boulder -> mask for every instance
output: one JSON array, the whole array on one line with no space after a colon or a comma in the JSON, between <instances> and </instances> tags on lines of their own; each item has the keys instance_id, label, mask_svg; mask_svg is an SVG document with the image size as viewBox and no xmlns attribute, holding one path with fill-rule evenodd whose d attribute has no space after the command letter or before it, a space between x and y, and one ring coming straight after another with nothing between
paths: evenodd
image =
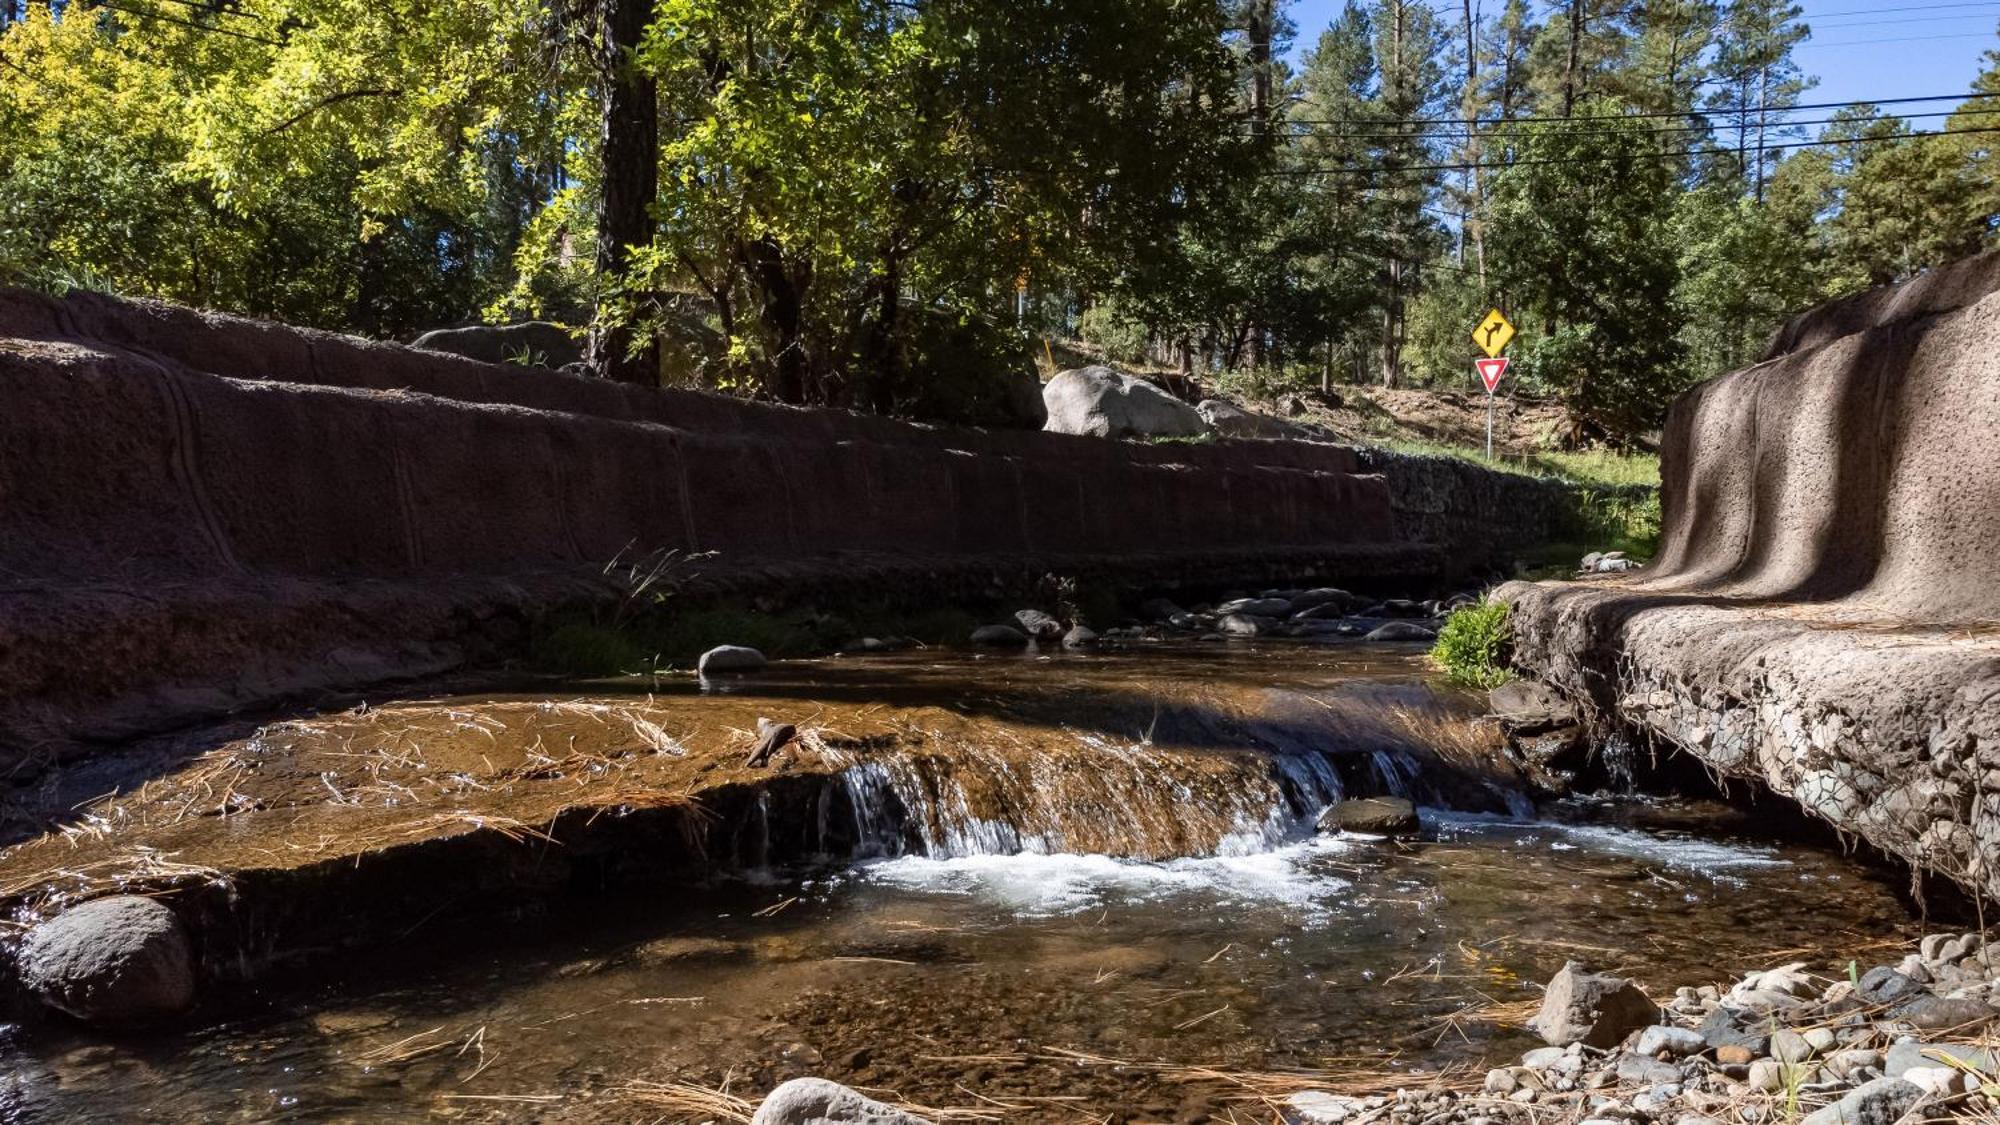
<instances>
[{"instance_id":1,"label":"boulder","mask_svg":"<svg viewBox=\"0 0 2000 1125\"><path fill-rule=\"evenodd\" d=\"M1659 1008L1636 984L1625 978L1595 973L1576 962L1568 962L1548 984L1541 1009L1528 1026L1551 1045L1562 1046L1580 1042L1587 1046L1606 1050L1618 1044L1634 1031L1659 1022Z\"/></svg>"},{"instance_id":2,"label":"boulder","mask_svg":"<svg viewBox=\"0 0 2000 1125\"><path fill-rule=\"evenodd\" d=\"M1033 609L1023 609L1014 615L1023 632L1038 639L1051 640L1061 637L1065 631L1061 622L1049 614Z\"/></svg>"},{"instance_id":3,"label":"boulder","mask_svg":"<svg viewBox=\"0 0 2000 1125\"><path fill-rule=\"evenodd\" d=\"M1342 831L1390 836L1408 836L1420 831L1420 822L1414 806L1409 800L1392 797L1377 797L1343 801L1331 807L1320 817L1319 828L1324 832Z\"/></svg>"},{"instance_id":4,"label":"boulder","mask_svg":"<svg viewBox=\"0 0 2000 1125\"><path fill-rule=\"evenodd\" d=\"M137 896L114 896L85 902L35 927L21 943L17 959L22 983L44 1003L87 1023L104 1028L132 1028L153 1024L185 1011L193 1002L195 990L193 962L187 935L173 911L155 899Z\"/></svg>"},{"instance_id":5,"label":"boulder","mask_svg":"<svg viewBox=\"0 0 2000 1125\"><path fill-rule=\"evenodd\" d=\"M972 645L986 647L1024 647L1029 644L1029 637L1019 629L1006 625L988 625L976 629L969 638Z\"/></svg>"},{"instance_id":6,"label":"boulder","mask_svg":"<svg viewBox=\"0 0 2000 1125\"><path fill-rule=\"evenodd\" d=\"M698 673L702 678L720 674L740 674L760 671L768 665L768 659L758 650L744 646L722 645L705 652L699 659Z\"/></svg>"},{"instance_id":7,"label":"boulder","mask_svg":"<svg viewBox=\"0 0 2000 1125\"><path fill-rule=\"evenodd\" d=\"M548 322L530 321L503 325L478 325L429 331L417 337L411 346L424 350L453 354L490 364L513 364L554 369L583 361L583 346L565 327Z\"/></svg>"},{"instance_id":8,"label":"boulder","mask_svg":"<svg viewBox=\"0 0 2000 1125\"><path fill-rule=\"evenodd\" d=\"M1043 387L1042 395L1047 413L1046 431L1061 433L1112 438L1189 437L1208 433L1208 425L1196 410L1149 383L1105 367L1095 366L1059 373Z\"/></svg>"},{"instance_id":9,"label":"boulder","mask_svg":"<svg viewBox=\"0 0 2000 1125\"><path fill-rule=\"evenodd\" d=\"M759 1106L751 1119L751 1125L933 1125L930 1121L869 1098L840 1084L817 1078L801 1078L786 1082L771 1092Z\"/></svg>"},{"instance_id":10,"label":"boulder","mask_svg":"<svg viewBox=\"0 0 2000 1125\"><path fill-rule=\"evenodd\" d=\"M1201 418L1217 433L1227 437L1257 439L1276 439L1296 436L1296 428L1278 419L1245 410L1235 404L1223 399L1208 399L1200 402L1196 409Z\"/></svg>"}]
</instances>

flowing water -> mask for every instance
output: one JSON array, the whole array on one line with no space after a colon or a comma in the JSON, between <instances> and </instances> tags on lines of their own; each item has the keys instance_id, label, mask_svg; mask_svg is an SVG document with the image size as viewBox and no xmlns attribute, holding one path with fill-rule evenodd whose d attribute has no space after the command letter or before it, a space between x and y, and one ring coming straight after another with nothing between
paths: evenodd
<instances>
[{"instance_id":1,"label":"flowing water","mask_svg":"<svg viewBox=\"0 0 2000 1125\"><path fill-rule=\"evenodd\" d=\"M754 800L735 815L732 870L703 881L563 899L560 908L453 926L412 913L399 935L311 970L271 972L169 1036L111 1041L51 1024L18 1034L7 1053L6 1115L31 1120L728 1120L728 1102L688 1103L696 1087L750 1098L791 1076L819 1074L921 1105L977 1110L1011 1121L1271 1121L1255 1094L1380 1073L1472 1067L1528 1047L1517 1010L1567 958L1632 973L1658 990L1789 959L1829 964L1866 941L1904 936L1911 923L1890 886L1843 856L1762 837L1760 818L1718 804L1580 803L1531 812L1492 762L1473 760L1491 743L1470 702L1435 688L1407 649L1241 646L1004 662L941 654L796 667L721 695L642 685L573 685L542 704L645 696L652 741L700 758L700 714L742 724L782 703L819 724L787 776L825 779L799 796ZM402 747L441 714L485 714L503 743L525 716L568 716L518 695L373 709L311 727L355 754L370 732L393 728ZM1311 818L1330 800L1366 792L1408 792L1427 804L1423 838L1405 843L1310 834ZM297 734L268 727L258 752Z\"/></svg>"}]
</instances>

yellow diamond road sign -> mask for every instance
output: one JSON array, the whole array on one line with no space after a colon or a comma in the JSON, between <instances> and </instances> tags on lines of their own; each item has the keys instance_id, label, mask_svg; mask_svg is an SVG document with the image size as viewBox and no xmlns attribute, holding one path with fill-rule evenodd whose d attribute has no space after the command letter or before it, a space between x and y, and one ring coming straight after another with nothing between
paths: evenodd
<instances>
[{"instance_id":1,"label":"yellow diamond road sign","mask_svg":"<svg viewBox=\"0 0 2000 1125\"><path fill-rule=\"evenodd\" d=\"M1516 335L1516 329L1497 308L1491 311L1473 333L1473 339L1489 358L1498 357Z\"/></svg>"}]
</instances>

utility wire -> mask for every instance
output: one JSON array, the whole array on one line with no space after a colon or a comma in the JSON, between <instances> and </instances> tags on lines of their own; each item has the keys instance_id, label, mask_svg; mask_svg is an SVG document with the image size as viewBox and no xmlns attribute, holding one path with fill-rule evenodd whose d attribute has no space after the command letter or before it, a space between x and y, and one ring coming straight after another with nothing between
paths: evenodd
<instances>
[{"instance_id":1,"label":"utility wire","mask_svg":"<svg viewBox=\"0 0 2000 1125\"><path fill-rule=\"evenodd\" d=\"M1370 168L1273 169L1258 174L1264 175L1361 175L1482 171L1499 171L1528 166L1580 164L1613 161L1654 160L1722 154L1733 150L1690 149L1685 151L1618 153L1552 158L1537 158L1494 163L1463 163ZM1759 147L1764 151L1772 151L1894 142L1946 136L2000 133L2000 126L1993 126L1904 133L1889 135L1764 144Z\"/></svg>"},{"instance_id":2,"label":"utility wire","mask_svg":"<svg viewBox=\"0 0 2000 1125\"><path fill-rule=\"evenodd\" d=\"M1505 137L1504 128L1513 122L1503 121L1486 130L1444 130L1421 132L1336 133L1313 130L1262 134L1279 140L1292 141L1315 140L1405 140L1451 142L1474 138L1497 139ZM1630 129L1599 127L1562 130L1563 136L1628 135L1640 132L1661 136L1757 128L1760 123L1723 120L1694 125L1664 125ZM1771 120L1760 124L1768 132L1809 126L1838 124L1854 121L1910 120L1949 116L1961 111L1955 109L1877 115L1871 118L1847 118L1835 117L1800 120ZM1570 119L1580 122L1614 120L1600 117ZM1735 111L1717 116L1739 117ZM1989 95L1967 95L1969 100Z\"/></svg>"},{"instance_id":3,"label":"utility wire","mask_svg":"<svg viewBox=\"0 0 2000 1125\"><path fill-rule=\"evenodd\" d=\"M1738 115L1925 103L1966 99L1976 95L1963 91L1944 95L1797 104L1792 106L1765 105L1719 110L1659 111L1636 113L1560 116L1518 117L1506 119L1507 124L1534 123L1554 123L1597 120L1668 119L1722 115ZM1351 125L1363 127L1384 127L1400 125L1451 124L1478 126L1498 124L1497 120L1445 117L1413 117L1368 120L1364 118L1326 119L1291 118L1292 124L1327 125Z\"/></svg>"}]
</instances>

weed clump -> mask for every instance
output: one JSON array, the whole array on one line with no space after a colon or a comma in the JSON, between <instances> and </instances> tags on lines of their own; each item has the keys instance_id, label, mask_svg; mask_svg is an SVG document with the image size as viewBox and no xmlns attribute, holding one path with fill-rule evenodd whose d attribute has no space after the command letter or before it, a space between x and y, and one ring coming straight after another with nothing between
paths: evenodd
<instances>
[{"instance_id":1,"label":"weed clump","mask_svg":"<svg viewBox=\"0 0 2000 1125\"><path fill-rule=\"evenodd\" d=\"M1464 687L1491 690L1511 680L1514 676L1509 664L1511 648L1509 626L1510 607L1504 602L1490 601L1454 611L1446 621L1430 654L1432 661L1443 670L1450 681Z\"/></svg>"}]
</instances>

